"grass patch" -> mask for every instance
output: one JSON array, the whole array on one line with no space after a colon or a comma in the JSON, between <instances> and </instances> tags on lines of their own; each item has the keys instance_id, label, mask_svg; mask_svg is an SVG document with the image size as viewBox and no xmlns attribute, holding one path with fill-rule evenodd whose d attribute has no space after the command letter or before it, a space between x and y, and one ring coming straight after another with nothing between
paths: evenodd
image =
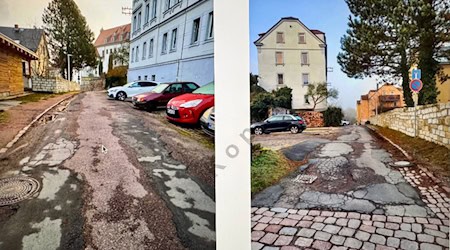
<instances>
[{"instance_id":1,"label":"grass patch","mask_svg":"<svg viewBox=\"0 0 450 250\"><path fill-rule=\"evenodd\" d=\"M450 150L444 146L439 145L419 138L414 138L407 135L398 131L393 130L388 128L374 126L378 132L391 140L402 148L417 160L428 168L438 176L443 176L450 179Z\"/></svg>"},{"instance_id":2,"label":"grass patch","mask_svg":"<svg viewBox=\"0 0 450 250\"><path fill-rule=\"evenodd\" d=\"M21 101L22 103L23 104L33 102L38 102L42 100L46 100L50 98L62 95L67 93L56 93L58 94L50 93L35 93L21 97L15 98L14 101Z\"/></svg>"},{"instance_id":3,"label":"grass patch","mask_svg":"<svg viewBox=\"0 0 450 250\"><path fill-rule=\"evenodd\" d=\"M5 111L1 111L3 112L0 112L0 124L6 123L9 119L9 113Z\"/></svg>"},{"instance_id":4,"label":"grass patch","mask_svg":"<svg viewBox=\"0 0 450 250\"><path fill-rule=\"evenodd\" d=\"M282 153L268 149L260 148L262 147L258 144L252 146L252 152L251 175L251 189L252 195L276 183L283 177L291 171L292 166Z\"/></svg>"}]
</instances>

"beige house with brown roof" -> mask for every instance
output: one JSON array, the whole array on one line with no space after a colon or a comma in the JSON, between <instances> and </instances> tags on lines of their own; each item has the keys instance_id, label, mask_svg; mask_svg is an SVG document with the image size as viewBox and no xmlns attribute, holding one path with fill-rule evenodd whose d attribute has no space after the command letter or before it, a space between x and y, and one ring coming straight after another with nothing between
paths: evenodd
<instances>
[{"instance_id":1,"label":"beige house with brown roof","mask_svg":"<svg viewBox=\"0 0 450 250\"><path fill-rule=\"evenodd\" d=\"M291 88L293 97L292 104L292 108L298 110L311 110L313 106L311 102L305 98L308 88L308 84L315 83L327 82L327 50L325 33L318 30L312 30L307 28L298 18L292 17L284 17L266 32L261 34L258 40L253 43L257 46L258 56L258 67L259 83L265 90L270 91L285 86ZM316 108L318 111L326 109L328 103L322 102Z\"/></svg>"}]
</instances>

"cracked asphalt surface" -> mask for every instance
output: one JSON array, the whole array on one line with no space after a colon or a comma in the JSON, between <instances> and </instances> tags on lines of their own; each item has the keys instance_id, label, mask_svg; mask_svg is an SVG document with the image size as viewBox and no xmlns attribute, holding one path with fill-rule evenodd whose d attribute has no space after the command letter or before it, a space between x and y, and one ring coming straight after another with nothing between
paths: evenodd
<instances>
[{"instance_id":1,"label":"cracked asphalt surface","mask_svg":"<svg viewBox=\"0 0 450 250\"><path fill-rule=\"evenodd\" d=\"M191 137L183 137L157 115L133 109L130 103L107 100L104 92L87 92L60 104L39 122L6 153L0 156L0 178L21 175L30 176L40 181L42 188L34 197L13 205L0 207L0 249L215 249L214 152Z\"/></svg>"},{"instance_id":2,"label":"cracked asphalt surface","mask_svg":"<svg viewBox=\"0 0 450 250\"><path fill-rule=\"evenodd\" d=\"M279 182L255 195L252 201L252 249L261 249L266 246L272 249L296 249L303 248L328 249L340 247L359 249L420 249L448 249L449 198L445 190L431 180L426 172L416 167L406 167L394 168L389 165L395 161L406 160L397 154L393 155L381 146L368 130L360 126L344 127L335 137L310 138L280 150L288 159L299 162L303 161L307 162ZM298 176L307 174L318 177L313 183L309 184L294 181ZM411 223L415 223L415 227L411 232ZM339 232L339 236L331 236Z\"/></svg>"}]
</instances>

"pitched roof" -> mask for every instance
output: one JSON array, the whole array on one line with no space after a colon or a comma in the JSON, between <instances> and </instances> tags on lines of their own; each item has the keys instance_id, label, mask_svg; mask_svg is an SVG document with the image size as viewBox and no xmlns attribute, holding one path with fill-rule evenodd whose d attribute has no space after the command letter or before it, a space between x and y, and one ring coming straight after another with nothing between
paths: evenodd
<instances>
[{"instance_id":1,"label":"pitched roof","mask_svg":"<svg viewBox=\"0 0 450 250\"><path fill-rule=\"evenodd\" d=\"M42 29L35 28L5 27L0 26L0 32L14 41L15 41L36 53L37 50L42 37L44 34L44 30Z\"/></svg>"},{"instance_id":2,"label":"pitched roof","mask_svg":"<svg viewBox=\"0 0 450 250\"><path fill-rule=\"evenodd\" d=\"M95 47L102 46L109 44L112 44L124 41L129 39L130 35L131 28L131 24L125 24L127 25L123 25L115 27L105 30L101 30L99 35L94 44ZM125 35L125 37L122 36Z\"/></svg>"},{"instance_id":3,"label":"pitched roof","mask_svg":"<svg viewBox=\"0 0 450 250\"><path fill-rule=\"evenodd\" d=\"M38 56L34 52L22 45L16 42L9 37L1 33L0 34L0 47L6 47L7 49L12 50L17 53L21 55L24 58L28 58L32 60L34 60L38 59Z\"/></svg>"},{"instance_id":4,"label":"pitched roof","mask_svg":"<svg viewBox=\"0 0 450 250\"><path fill-rule=\"evenodd\" d=\"M316 35L321 34L325 34L324 32L317 30L311 30L298 19L299 18L293 17L283 17L274 25L266 32L262 33L259 34L259 38L253 43L256 45L262 45L261 41L269 34L278 26L283 22L286 21L296 21L308 31L310 31L313 36L317 38L320 42L325 43L325 41L321 41L323 40Z\"/></svg>"}]
</instances>

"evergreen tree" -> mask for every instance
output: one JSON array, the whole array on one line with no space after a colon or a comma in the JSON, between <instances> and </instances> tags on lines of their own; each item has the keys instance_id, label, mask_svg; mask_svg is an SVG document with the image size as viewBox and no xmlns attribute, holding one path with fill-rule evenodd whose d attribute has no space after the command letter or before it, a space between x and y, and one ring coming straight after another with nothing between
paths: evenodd
<instances>
[{"instance_id":1,"label":"evergreen tree","mask_svg":"<svg viewBox=\"0 0 450 250\"><path fill-rule=\"evenodd\" d=\"M43 18L44 28L49 37L50 53L53 65L60 69L61 74L65 77L65 71L67 68L67 55L71 53L71 67L68 72L70 72L69 77L71 78L73 69L81 69L87 66L95 67L97 63L96 58L95 48L93 44L94 35L88 26L85 18L81 13L76 3L72 0L52 0L44 11Z\"/></svg>"},{"instance_id":2,"label":"evergreen tree","mask_svg":"<svg viewBox=\"0 0 450 250\"><path fill-rule=\"evenodd\" d=\"M437 93L434 79L439 70L439 66L436 60L436 56L444 42L448 39L448 28L449 22L442 18L449 10L447 0L346 0L351 12L348 23L349 27L347 33L341 40L342 51L338 56L338 61L344 71L349 77L360 78L377 75L382 77L383 81L392 81L401 77L405 101L408 106L414 105L409 87L410 77L409 69L415 62L422 71L422 77L424 85L420 100L420 104L435 102Z\"/></svg>"}]
</instances>

